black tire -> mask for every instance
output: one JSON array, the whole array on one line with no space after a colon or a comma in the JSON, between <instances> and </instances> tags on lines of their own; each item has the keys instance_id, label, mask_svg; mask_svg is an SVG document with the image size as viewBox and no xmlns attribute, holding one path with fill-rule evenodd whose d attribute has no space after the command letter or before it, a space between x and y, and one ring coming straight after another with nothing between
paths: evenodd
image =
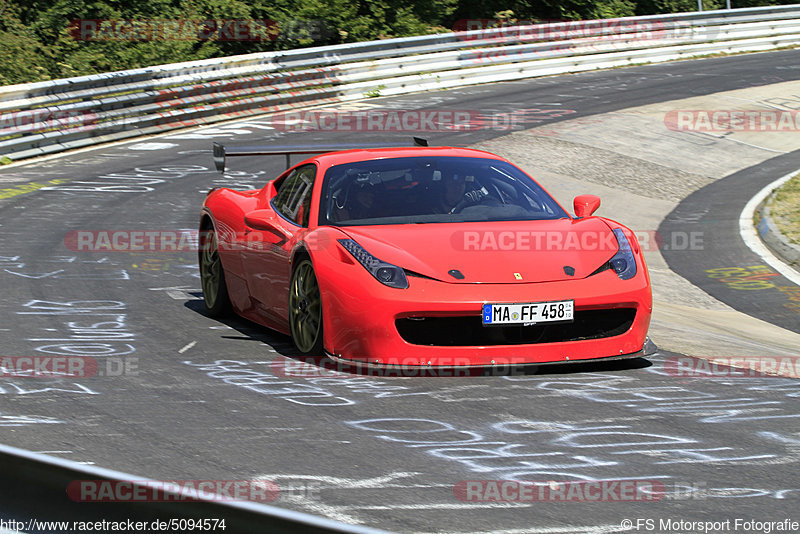
<instances>
[{"instance_id":1,"label":"black tire","mask_svg":"<svg viewBox=\"0 0 800 534\"><path fill-rule=\"evenodd\" d=\"M291 336L296 348L302 355L311 356L319 356L323 354L323 313L319 287L311 260L307 257L302 257L297 261L292 273L289 289L289 319Z\"/></svg>"},{"instance_id":2,"label":"black tire","mask_svg":"<svg viewBox=\"0 0 800 534\"><path fill-rule=\"evenodd\" d=\"M216 234L212 226L200 232L199 246L199 264L203 298L208 315L212 317L220 317L229 314L231 310L231 305L225 279L224 271L218 249Z\"/></svg>"}]
</instances>

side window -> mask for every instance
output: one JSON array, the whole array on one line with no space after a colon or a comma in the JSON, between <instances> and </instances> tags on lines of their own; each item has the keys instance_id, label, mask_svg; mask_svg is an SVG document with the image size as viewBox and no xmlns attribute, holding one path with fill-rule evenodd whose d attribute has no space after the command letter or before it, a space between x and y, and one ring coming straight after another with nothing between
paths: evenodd
<instances>
[{"instance_id":1,"label":"side window","mask_svg":"<svg viewBox=\"0 0 800 534\"><path fill-rule=\"evenodd\" d=\"M290 173L282 182L273 201L274 208L285 217L299 225L306 227L309 222L311 200L314 181L316 174L316 165L310 164L299 167Z\"/></svg>"}]
</instances>

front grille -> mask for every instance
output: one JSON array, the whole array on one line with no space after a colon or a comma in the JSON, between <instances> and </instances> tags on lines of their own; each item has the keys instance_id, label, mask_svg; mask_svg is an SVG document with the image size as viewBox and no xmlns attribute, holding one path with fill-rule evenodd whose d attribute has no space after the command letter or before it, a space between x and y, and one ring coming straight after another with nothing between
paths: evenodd
<instances>
[{"instance_id":1,"label":"front grille","mask_svg":"<svg viewBox=\"0 0 800 534\"><path fill-rule=\"evenodd\" d=\"M637 312L634 308L618 308L597 310L576 310L573 323L542 324L526 326L501 326L483 327L481 316L435 317L420 317L396 319L396 327L400 335L406 342L417 345L438 346L479 346L551 343L607 338L623 334L630 328Z\"/></svg>"}]
</instances>

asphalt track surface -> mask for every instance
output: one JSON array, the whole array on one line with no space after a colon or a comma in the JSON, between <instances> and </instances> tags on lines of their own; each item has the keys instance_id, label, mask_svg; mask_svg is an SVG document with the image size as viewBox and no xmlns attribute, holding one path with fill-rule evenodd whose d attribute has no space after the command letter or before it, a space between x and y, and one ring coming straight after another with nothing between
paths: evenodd
<instances>
[{"instance_id":1,"label":"asphalt track surface","mask_svg":"<svg viewBox=\"0 0 800 534\"><path fill-rule=\"evenodd\" d=\"M79 355L96 357L101 375L79 380L0 378L0 439L7 444L161 480L217 480L270 479L281 487L281 497L273 504L363 525L404 532L618 532L623 519L640 520L638 532L698 531L665 527L661 520L782 520L798 513L798 381L790 379L727 376L689 377L675 375L677 355L660 352L646 359L563 366L478 377L291 376L302 373L289 339L241 319L214 320L203 315L195 253L76 253L65 246L65 236L72 230L195 230L203 193L213 186L256 187L283 170L282 159L235 159L227 179L212 170L210 139L232 143L329 141L330 135L278 134L257 119L238 125L140 142L172 144L163 150L134 149L137 143L84 152L28 166L0 170L3 187L34 181L69 180L28 194L0 200L0 276L3 286L0 329L4 356ZM568 109L570 114L527 112L525 127L657 102L800 78L800 62L796 50L620 69L376 100L395 109L468 109L488 115L521 110ZM462 480L542 480L557 491L559 481L586 480L637 480L667 492L648 500L618 502L619 492L611 488L602 502L497 502L490 493L461 500ZM507 132L478 130L429 135L434 144L466 145ZM707 282L687 262L666 258L703 288ZM380 140L374 133L352 133L347 141Z\"/></svg>"},{"instance_id":2,"label":"asphalt track surface","mask_svg":"<svg viewBox=\"0 0 800 534\"><path fill-rule=\"evenodd\" d=\"M761 190L777 178L800 169L800 151L794 151L740 171L708 185L688 196L661 223L659 230L663 235L674 235L668 232L685 232L681 235L701 236L704 250L691 250L690 246L682 250L662 249L662 253L671 269L716 298L743 312L800 334L800 288L770 266L746 246L739 233L739 217L747 202Z\"/></svg>"}]
</instances>

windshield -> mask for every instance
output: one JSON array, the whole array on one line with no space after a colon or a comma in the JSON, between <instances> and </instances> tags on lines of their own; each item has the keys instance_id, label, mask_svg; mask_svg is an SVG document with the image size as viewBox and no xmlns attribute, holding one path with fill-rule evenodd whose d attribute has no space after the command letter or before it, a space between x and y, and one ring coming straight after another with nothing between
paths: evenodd
<instances>
[{"instance_id":1,"label":"windshield","mask_svg":"<svg viewBox=\"0 0 800 534\"><path fill-rule=\"evenodd\" d=\"M540 187L528 176L509 163L492 159L461 157L405 157L357 162L333 166L325 173L320 208L320 225L355 225L555 219L568 217L567 213Z\"/></svg>"}]
</instances>

